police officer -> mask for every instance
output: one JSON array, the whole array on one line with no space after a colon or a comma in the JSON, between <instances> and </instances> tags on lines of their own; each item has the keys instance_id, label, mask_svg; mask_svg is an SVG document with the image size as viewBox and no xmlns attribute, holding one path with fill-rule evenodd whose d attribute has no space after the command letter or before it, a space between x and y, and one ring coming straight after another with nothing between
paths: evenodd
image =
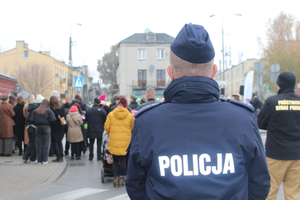
<instances>
[{"instance_id":1,"label":"police officer","mask_svg":"<svg viewBox=\"0 0 300 200\"><path fill-rule=\"evenodd\" d=\"M217 71L217 67L214 63L215 52L208 34L202 25L186 24L179 33L171 45L170 60L170 66L167 67L167 71L172 81L164 92L165 102L148 106L137 113L131 143L128 149L129 153L126 186L128 195L132 200L143 199L242 199L265 199L269 193L270 180L263 146L255 118L253 114L253 108L234 100L220 101L219 97L220 93L217 82L212 79Z\"/></svg>"},{"instance_id":2,"label":"police officer","mask_svg":"<svg viewBox=\"0 0 300 200\"><path fill-rule=\"evenodd\" d=\"M292 200L298 200L299 196L300 172L300 97L294 93L294 89L296 81L294 74L290 72L283 72L278 76L277 83L278 95L271 96L267 99L258 116L258 122L259 128L267 130L266 149L267 162L271 178L271 186L267 200L276 200L278 190L282 181L284 187L285 199Z\"/></svg>"}]
</instances>

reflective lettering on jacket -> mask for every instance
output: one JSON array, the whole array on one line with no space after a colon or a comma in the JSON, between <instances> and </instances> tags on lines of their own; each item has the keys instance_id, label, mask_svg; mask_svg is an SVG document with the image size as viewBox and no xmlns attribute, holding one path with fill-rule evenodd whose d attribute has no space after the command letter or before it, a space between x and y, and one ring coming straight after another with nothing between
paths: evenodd
<instances>
[{"instance_id":1,"label":"reflective lettering on jacket","mask_svg":"<svg viewBox=\"0 0 300 200\"><path fill-rule=\"evenodd\" d=\"M233 158L232 153L226 153L224 161L223 163L222 157L222 153L217 153L217 166L210 166L211 159L210 155L206 154L201 154L199 157L197 154L193 154L192 157L188 157L188 155L178 156L180 155L174 155L170 158L167 156L160 156L158 157L160 173L161 176L165 176L166 170L171 170L172 176L181 176L182 174L185 176L198 176L199 174L204 175L209 175L212 173L216 175L220 174L235 173L234 161ZM192 159L193 166L192 169L194 170L189 170L188 159Z\"/></svg>"}]
</instances>

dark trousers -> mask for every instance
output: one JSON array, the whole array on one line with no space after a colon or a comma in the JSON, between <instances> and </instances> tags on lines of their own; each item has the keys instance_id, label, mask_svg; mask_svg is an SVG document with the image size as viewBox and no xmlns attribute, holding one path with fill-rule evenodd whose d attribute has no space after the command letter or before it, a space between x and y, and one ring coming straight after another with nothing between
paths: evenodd
<instances>
[{"instance_id":1,"label":"dark trousers","mask_svg":"<svg viewBox=\"0 0 300 200\"><path fill-rule=\"evenodd\" d=\"M75 153L76 157L80 157L80 153L79 149L80 143L71 143L71 149L72 153L71 156L74 156Z\"/></svg>"},{"instance_id":2,"label":"dark trousers","mask_svg":"<svg viewBox=\"0 0 300 200\"><path fill-rule=\"evenodd\" d=\"M65 147L65 154L68 154L69 148L70 150L70 144L67 140L66 138Z\"/></svg>"},{"instance_id":3,"label":"dark trousers","mask_svg":"<svg viewBox=\"0 0 300 200\"><path fill-rule=\"evenodd\" d=\"M97 159L101 159L101 149L102 139L98 138L97 139ZM90 144L89 149L90 153L89 157L92 158L94 157L94 152L93 154L94 150L94 143L96 139L90 139Z\"/></svg>"},{"instance_id":4,"label":"dark trousers","mask_svg":"<svg viewBox=\"0 0 300 200\"><path fill-rule=\"evenodd\" d=\"M37 125L36 132L36 149L37 161L40 162L47 162L50 148L51 138L51 127L48 125Z\"/></svg>"},{"instance_id":5,"label":"dark trousers","mask_svg":"<svg viewBox=\"0 0 300 200\"><path fill-rule=\"evenodd\" d=\"M114 178L116 176L122 175L120 176L125 176L126 174L126 156L119 156L113 155L113 167L112 165L113 170L113 174ZM120 161L120 166L119 164Z\"/></svg>"},{"instance_id":6,"label":"dark trousers","mask_svg":"<svg viewBox=\"0 0 300 200\"><path fill-rule=\"evenodd\" d=\"M50 140L50 145L49 156L53 157L51 156L53 156L55 152L54 153L54 149L51 139Z\"/></svg>"},{"instance_id":7,"label":"dark trousers","mask_svg":"<svg viewBox=\"0 0 300 200\"><path fill-rule=\"evenodd\" d=\"M24 135L17 135L18 140L18 144L19 154L22 154L22 145L24 142L24 153L26 150L27 145L25 145L24 140Z\"/></svg>"},{"instance_id":8,"label":"dark trousers","mask_svg":"<svg viewBox=\"0 0 300 200\"><path fill-rule=\"evenodd\" d=\"M62 142L60 141L58 142L52 142L55 154L56 154L57 158L62 158L63 156L63 151Z\"/></svg>"},{"instance_id":9,"label":"dark trousers","mask_svg":"<svg viewBox=\"0 0 300 200\"><path fill-rule=\"evenodd\" d=\"M35 135L36 129L31 126L29 126L27 130L28 134L29 140L26 150L23 157L24 160L28 160L30 157L30 161L35 161L36 159L36 146Z\"/></svg>"}]
</instances>

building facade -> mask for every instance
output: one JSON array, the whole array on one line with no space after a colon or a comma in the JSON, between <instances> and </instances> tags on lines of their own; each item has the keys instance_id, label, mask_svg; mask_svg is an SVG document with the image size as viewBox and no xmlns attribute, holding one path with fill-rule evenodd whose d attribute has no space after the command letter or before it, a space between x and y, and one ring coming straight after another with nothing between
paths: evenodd
<instances>
[{"instance_id":1,"label":"building facade","mask_svg":"<svg viewBox=\"0 0 300 200\"><path fill-rule=\"evenodd\" d=\"M74 88L74 76L81 76L80 72L60 61L50 56L50 51L38 52L29 49L27 44L22 41L16 41L16 48L7 51L0 54L0 72L14 77L18 80L18 85L23 85L22 89L30 93L30 86L27 82L25 85L24 80L21 76L17 77L16 76L20 70L25 68L30 70L37 69L36 67L40 67L45 71L38 75L31 78L28 82L32 81L32 84L40 84L42 80L37 80L42 77L47 78L49 82L45 88L35 92L34 93L42 94L45 98L49 99L51 95L52 91L56 90L60 93L61 101L65 100L65 95L70 102L78 92L78 90ZM32 74L24 74L25 77Z\"/></svg>"},{"instance_id":2,"label":"building facade","mask_svg":"<svg viewBox=\"0 0 300 200\"><path fill-rule=\"evenodd\" d=\"M225 86L225 92L224 96L227 96L231 97L231 95L235 94L239 94L241 85L244 85L244 82L247 72L251 70L254 70L254 63L258 62L258 60L256 59L248 59L243 62L237 65L233 65L230 69L225 70L225 82L227 83ZM214 79L218 82L223 81L223 72L218 71ZM224 88L224 85L219 85L219 89Z\"/></svg>"},{"instance_id":3,"label":"building facade","mask_svg":"<svg viewBox=\"0 0 300 200\"><path fill-rule=\"evenodd\" d=\"M170 45L173 42L174 38L164 33L153 33L147 28L144 33L137 33L119 42L119 65L117 71L117 82L120 95L125 95L128 99L132 93L138 98L138 103L142 97L145 97L145 92L147 87L153 87L156 91L156 100L161 100L164 91L170 81L165 68L169 65Z\"/></svg>"},{"instance_id":4,"label":"building facade","mask_svg":"<svg viewBox=\"0 0 300 200\"><path fill-rule=\"evenodd\" d=\"M0 73L0 96L1 94L5 94L9 95L13 93L14 89L17 84L17 80L14 78L10 76L8 76L4 74Z\"/></svg>"}]
</instances>

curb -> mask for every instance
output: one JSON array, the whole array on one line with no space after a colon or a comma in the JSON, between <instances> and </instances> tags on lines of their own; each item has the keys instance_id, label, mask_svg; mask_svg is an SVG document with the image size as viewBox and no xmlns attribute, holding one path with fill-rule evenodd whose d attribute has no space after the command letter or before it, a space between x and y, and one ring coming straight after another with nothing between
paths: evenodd
<instances>
[{"instance_id":1,"label":"curb","mask_svg":"<svg viewBox=\"0 0 300 200\"><path fill-rule=\"evenodd\" d=\"M17 198L21 196L22 195L27 194L36 190L44 188L49 185L55 182L62 176L65 171L67 167L67 162L65 158L64 158L62 163L60 163L59 168L58 166L54 173L54 174L44 182L41 184L35 186L26 190L21 191L17 193L12 194L4 197L0 198L0 200L7 200Z\"/></svg>"}]
</instances>

